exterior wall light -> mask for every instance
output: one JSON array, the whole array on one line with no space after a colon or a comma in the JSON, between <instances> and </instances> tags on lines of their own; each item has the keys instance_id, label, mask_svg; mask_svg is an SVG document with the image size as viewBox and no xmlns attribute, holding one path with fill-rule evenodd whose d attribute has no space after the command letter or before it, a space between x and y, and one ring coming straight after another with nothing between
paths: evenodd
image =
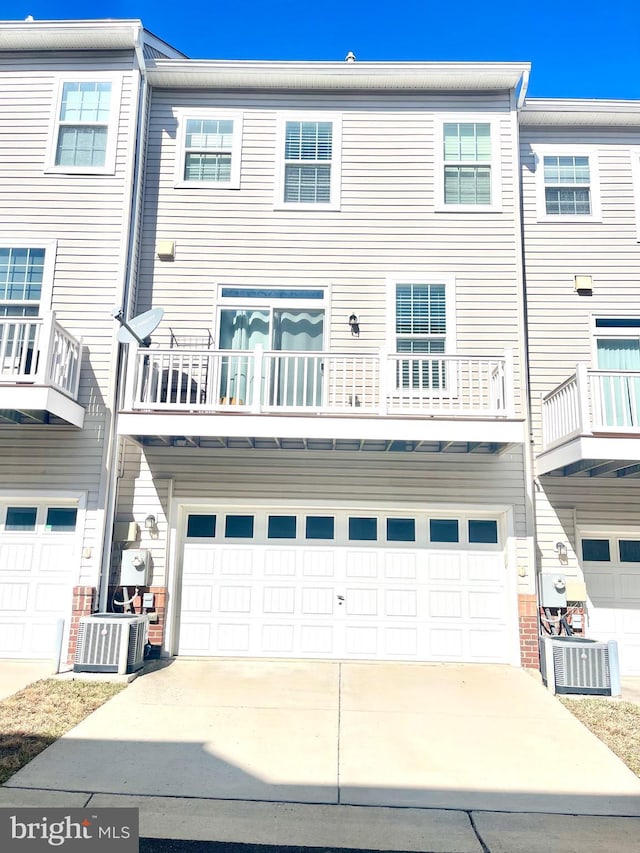
<instances>
[{"instance_id":1,"label":"exterior wall light","mask_svg":"<svg viewBox=\"0 0 640 853\"><path fill-rule=\"evenodd\" d=\"M149 514L145 519L144 526L146 530L155 530L156 526L156 518L153 514Z\"/></svg>"},{"instance_id":2,"label":"exterior wall light","mask_svg":"<svg viewBox=\"0 0 640 853\"><path fill-rule=\"evenodd\" d=\"M360 332L359 321L357 315L353 312L349 317L348 322L351 332L352 336L359 337Z\"/></svg>"}]
</instances>

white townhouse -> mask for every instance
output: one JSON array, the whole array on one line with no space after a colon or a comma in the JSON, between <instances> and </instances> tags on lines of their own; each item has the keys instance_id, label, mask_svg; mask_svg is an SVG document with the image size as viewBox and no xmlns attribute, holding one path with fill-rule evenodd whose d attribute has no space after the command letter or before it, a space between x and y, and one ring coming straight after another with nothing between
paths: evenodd
<instances>
[{"instance_id":1,"label":"white townhouse","mask_svg":"<svg viewBox=\"0 0 640 853\"><path fill-rule=\"evenodd\" d=\"M0 22L0 471L0 657L63 658L72 629L73 609L90 609L108 558L103 559L103 544L110 522L108 508L114 489L110 472L117 463L114 420L118 359L112 310L124 302L128 273L133 260L132 221L135 170L139 167L138 148L146 108L144 67L147 57L182 55L145 31L139 21L26 22Z\"/></svg>"},{"instance_id":2,"label":"white townhouse","mask_svg":"<svg viewBox=\"0 0 640 853\"><path fill-rule=\"evenodd\" d=\"M535 499L538 550L543 572L561 572L576 579L577 594L586 599L585 630L590 637L618 640L622 675L640 675L640 403L640 101L530 100L520 114L521 156L528 334L536 480Z\"/></svg>"},{"instance_id":3,"label":"white townhouse","mask_svg":"<svg viewBox=\"0 0 640 853\"><path fill-rule=\"evenodd\" d=\"M147 348L130 343L116 429L123 443L117 465L117 531L137 522L142 531L137 546L150 551L156 624L153 637L165 654L488 662L535 665L537 655L532 498L528 441L518 139L518 91L523 95L529 66L517 63L241 62L157 58L147 66L150 95L134 314L162 307L165 316ZM114 574L125 547L115 536Z\"/></svg>"}]
</instances>

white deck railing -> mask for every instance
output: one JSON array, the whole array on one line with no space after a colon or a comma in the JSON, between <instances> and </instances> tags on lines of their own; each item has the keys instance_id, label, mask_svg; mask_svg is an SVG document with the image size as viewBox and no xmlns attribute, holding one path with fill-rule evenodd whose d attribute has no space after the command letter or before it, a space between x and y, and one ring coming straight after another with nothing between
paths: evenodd
<instances>
[{"instance_id":1,"label":"white deck railing","mask_svg":"<svg viewBox=\"0 0 640 853\"><path fill-rule=\"evenodd\" d=\"M49 312L40 317L0 317L0 384L28 384L53 387L77 401L82 345L82 341L71 336L57 321L53 312Z\"/></svg>"},{"instance_id":2,"label":"white deck railing","mask_svg":"<svg viewBox=\"0 0 640 853\"><path fill-rule=\"evenodd\" d=\"M580 364L573 375L543 398L542 416L543 428L543 446L545 450L562 443L578 435L589 435L600 432L617 433L640 433L640 371L618 371L588 370L586 365Z\"/></svg>"},{"instance_id":3,"label":"white deck railing","mask_svg":"<svg viewBox=\"0 0 640 853\"><path fill-rule=\"evenodd\" d=\"M136 348L131 344L124 409L143 411L205 412L236 411L368 415L407 414L472 418L513 416L513 384L511 354L493 358L482 358L405 354L357 354L318 352L193 350L173 348Z\"/></svg>"}]
</instances>

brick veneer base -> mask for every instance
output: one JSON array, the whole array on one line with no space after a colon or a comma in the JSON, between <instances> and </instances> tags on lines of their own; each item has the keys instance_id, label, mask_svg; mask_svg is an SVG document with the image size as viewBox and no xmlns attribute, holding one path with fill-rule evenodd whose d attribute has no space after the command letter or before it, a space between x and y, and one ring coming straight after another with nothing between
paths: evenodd
<instances>
[{"instance_id":1,"label":"brick veneer base","mask_svg":"<svg viewBox=\"0 0 640 853\"><path fill-rule=\"evenodd\" d=\"M518 598L519 628L521 660L523 667L539 669L539 648L538 605L536 595L526 594L519 594Z\"/></svg>"},{"instance_id":2,"label":"brick veneer base","mask_svg":"<svg viewBox=\"0 0 640 853\"><path fill-rule=\"evenodd\" d=\"M75 655L77 643L79 621L81 617L89 615L93 612L97 592L94 587L86 586L76 586L73 590L73 597L71 623L68 647L68 652L67 663L72 665Z\"/></svg>"}]
</instances>

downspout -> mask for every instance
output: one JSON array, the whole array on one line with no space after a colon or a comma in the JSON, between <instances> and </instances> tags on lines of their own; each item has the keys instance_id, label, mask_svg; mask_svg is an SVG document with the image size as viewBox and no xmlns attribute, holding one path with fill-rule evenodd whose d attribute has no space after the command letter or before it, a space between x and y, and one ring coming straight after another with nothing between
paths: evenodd
<instances>
[{"instance_id":1,"label":"downspout","mask_svg":"<svg viewBox=\"0 0 640 853\"><path fill-rule=\"evenodd\" d=\"M116 307L122 308L127 319L130 315L133 286L137 270L136 253L139 231L139 215L142 196L143 173L142 166L146 137L149 90L142 41L143 28L138 26L134 43L134 49L139 75L135 132L131 155L132 166L126 207L128 215L125 239L126 251L124 273ZM98 594L98 610L105 613L107 605L113 541L113 530L116 507L119 474L118 455L121 444L116 430L126 366L122 354L122 346L116 342L114 329L114 344L117 354L116 363L114 367L115 383L111 397L113 408L112 425L104 461L107 479L103 543Z\"/></svg>"},{"instance_id":2,"label":"downspout","mask_svg":"<svg viewBox=\"0 0 640 853\"><path fill-rule=\"evenodd\" d=\"M516 160L517 167L515 171L516 177L514 190L518 201L519 221L518 237L522 286L523 358L523 393L526 409L528 445L525 449L524 459L525 467L525 493L531 507L527 515L531 526L532 556L532 566L534 577L534 590L537 603L539 599L538 545L537 526L534 439L531 397L531 378L529 348L529 333L527 287L527 272L525 248L524 211L522 192L522 165L520 149L520 121L519 114L525 104L530 72L525 70L522 76L520 88L516 105L515 118ZM539 613L537 609L538 632L540 631Z\"/></svg>"}]
</instances>

